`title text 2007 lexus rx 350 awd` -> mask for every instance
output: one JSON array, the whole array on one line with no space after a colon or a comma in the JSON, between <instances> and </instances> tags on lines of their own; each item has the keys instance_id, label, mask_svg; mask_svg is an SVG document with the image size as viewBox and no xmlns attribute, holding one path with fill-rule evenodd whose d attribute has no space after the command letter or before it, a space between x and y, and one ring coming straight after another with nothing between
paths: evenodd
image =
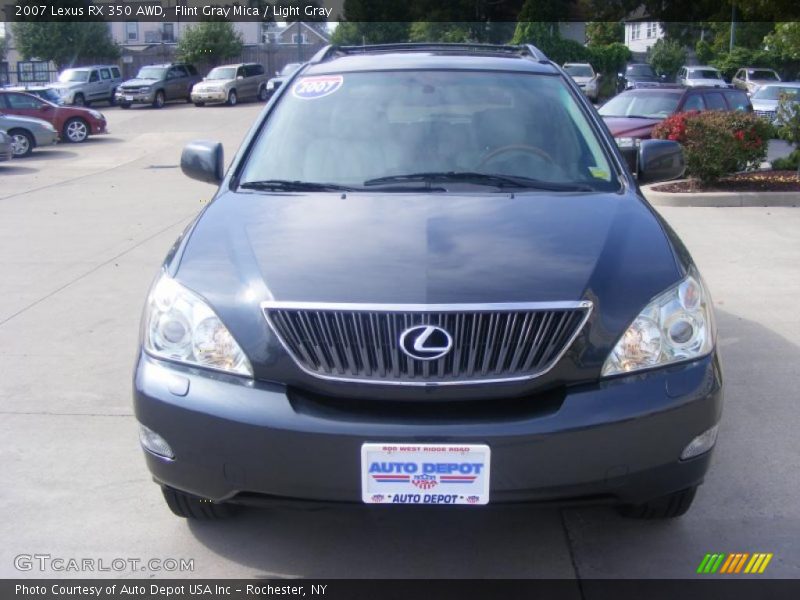
<instances>
[{"instance_id":1,"label":"title text 2007 lexus rx 350 awd","mask_svg":"<svg viewBox=\"0 0 800 600\"><path fill-rule=\"evenodd\" d=\"M326 48L296 72L268 103L226 173L220 144L200 140L185 147L181 164L186 175L220 185L217 194L173 246L146 299L134 385L135 408L148 465L174 514L192 518L221 518L238 505L295 501L328 503L485 505L518 502L610 502L634 517L675 517L688 509L709 465L721 413L722 385L712 305L708 290L684 245L642 196L636 184L681 176L684 156L676 142L649 140L622 152L574 82L534 47L398 45Z\"/></svg>"}]
</instances>

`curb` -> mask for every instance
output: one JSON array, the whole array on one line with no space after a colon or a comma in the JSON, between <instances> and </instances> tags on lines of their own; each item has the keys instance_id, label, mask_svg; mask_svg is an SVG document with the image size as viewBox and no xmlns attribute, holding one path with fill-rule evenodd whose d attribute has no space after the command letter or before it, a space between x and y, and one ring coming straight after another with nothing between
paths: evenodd
<instances>
[{"instance_id":1,"label":"curb","mask_svg":"<svg viewBox=\"0 0 800 600\"><path fill-rule=\"evenodd\" d=\"M660 192L652 189L651 185L641 186L641 190L645 197L652 205L659 206L686 207L793 207L800 206L800 192L697 192L693 193L683 192Z\"/></svg>"}]
</instances>

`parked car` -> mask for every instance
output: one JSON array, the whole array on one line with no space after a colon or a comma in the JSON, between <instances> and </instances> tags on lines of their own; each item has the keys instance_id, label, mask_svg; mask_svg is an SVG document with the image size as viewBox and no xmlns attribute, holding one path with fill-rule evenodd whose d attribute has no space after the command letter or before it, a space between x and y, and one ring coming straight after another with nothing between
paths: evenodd
<instances>
[{"instance_id":1,"label":"parked car","mask_svg":"<svg viewBox=\"0 0 800 600\"><path fill-rule=\"evenodd\" d=\"M675 81L680 85L691 87L710 87L725 88L729 87L720 71L713 67L707 66L684 66L679 70Z\"/></svg>"},{"instance_id":2,"label":"parked car","mask_svg":"<svg viewBox=\"0 0 800 600\"><path fill-rule=\"evenodd\" d=\"M66 69L59 74L58 81L48 86L60 95L63 104L81 106L89 106L92 102L103 101L113 104L116 87L123 81L119 67L115 65L95 65L93 66L72 68Z\"/></svg>"},{"instance_id":3,"label":"parked car","mask_svg":"<svg viewBox=\"0 0 800 600\"><path fill-rule=\"evenodd\" d=\"M738 70L732 79L733 86L746 92L751 95L757 91L760 86L769 83L780 82L781 78L774 69L746 67Z\"/></svg>"},{"instance_id":4,"label":"parked car","mask_svg":"<svg viewBox=\"0 0 800 600\"><path fill-rule=\"evenodd\" d=\"M148 104L156 108L162 108L167 101L182 100L191 102L191 93L194 86L202 79L193 65L182 63L169 63L142 67L135 78L122 83L117 87L116 100L122 109L127 109L133 104Z\"/></svg>"},{"instance_id":5,"label":"parked car","mask_svg":"<svg viewBox=\"0 0 800 600\"><path fill-rule=\"evenodd\" d=\"M54 144L58 141L58 133L52 124L41 119L4 114L2 107L0 107L0 130L6 131L12 140L12 153L15 158L24 157L30 155L34 148L48 146Z\"/></svg>"},{"instance_id":6,"label":"parked car","mask_svg":"<svg viewBox=\"0 0 800 600\"><path fill-rule=\"evenodd\" d=\"M617 92L630 89L650 88L663 86L666 81L664 76L658 76L650 65L646 63L633 63L627 65L624 73L618 73Z\"/></svg>"},{"instance_id":7,"label":"parked car","mask_svg":"<svg viewBox=\"0 0 800 600\"><path fill-rule=\"evenodd\" d=\"M0 111L10 114L37 118L47 121L53 125L59 133L63 141L74 143L80 143L84 141L91 135L107 134L107 123L103 114L98 111L89 108L70 106L59 106L27 93L0 90Z\"/></svg>"},{"instance_id":8,"label":"parked car","mask_svg":"<svg viewBox=\"0 0 800 600\"><path fill-rule=\"evenodd\" d=\"M590 63L565 63L562 68L569 75L573 78L580 88L592 102L598 101L599 87L599 74L596 74Z\"/></svg>"},{"instance_id":9,"label":"parked car","mask_svg":"<svg viewBox=\"0 0 800 600\"><path fill-rule=\"evenodd\" d=\"M0 162L12 160L13 156L13 139L4 131L0 130Z\"/></svg>"},{"instance_id":10,"label":"parked car","mask_svg":"<svg viewBox=\"0 0 800 600\"><path fill-rule=\"evenodd\" d=\"M800 82L784 82L777 84L767 84L763 85L751 96L751 100L755 113L767 119L771 122L775 122L777 117L777 112L781 95L786 95L790 97L792 101L796 103L800 102Z\"/></svg>"},{"instance_id":11,"label":"parked car","mask_svg":"<svg viewBox=\"0 0 800 600\"><path fill-rule=\"evenodd\" d=\"M287 63L280 71L276 72L276 76L268 80L267 85L267 93L270 95L274 94L281 85L296 71L302 66L302 63Z\"/></svg>"},{"instance_id":12,"label":"parked car","mask_svg":"<svg viewBox=\"0 0 800 600\"><path fill-rule=\"evenodd\" d=\"M180 163L187 176L219 186L214 198L174 244L147 297L133 386L135 410L147 463L172 512L186 518L217 518L237 504L299 501L381 504L481 504L533 501L616 501L632 517L674 517L687 511L708 467L722 407L722 386L711 297L684 244L643 197L637 184L682 176L685 166L679 143L652 139L638 145L638 182L587 98L571 93L576 84L533 46L405 44L394 46L327 47L302 67L268 113L261 113L226 173L221 143L194 141L184 149Z\"/></svg>"},{"instance_id":13,"label":"parked car","mask_svg":"<svg viewBox=\"0 0 800 600\"><path fill-rule=\"evenodd\" d=\"M29 93L54 104L59 105L64 104L63 98L53 89L45 86L8 86L3 88L4 91L15 91Z\"/></svg>"},{"instance_id":14,"label":"parked car","mask_svg":"<svg viewBox=\"0 0 800 600\"><path fill-rule=\"evenodd\" d=\"M738 89L729 89L692 87L688 88L673 87L672 88L628 90L612 98L598 110L615 138L650 139L653 128L665 118L679 112L714 110L737 110L751 112L753 108L746 94Z\"/></svg>"},{"instance_id":15,"label":"parked car","mask_svg":"<svg viewBox=\"0 0 800 600\"><path fill-rule=\"evenodd\" d=\"M237 104L239 100L254 99L265 101L269 98L266 88L267 78L263 65L255 63L241 63L214 67L202 81L194 86L191 93L191 98L196 106L202 106L209 102L215 103L224 102L232 106Z\"/></svg>"}]
</instances>

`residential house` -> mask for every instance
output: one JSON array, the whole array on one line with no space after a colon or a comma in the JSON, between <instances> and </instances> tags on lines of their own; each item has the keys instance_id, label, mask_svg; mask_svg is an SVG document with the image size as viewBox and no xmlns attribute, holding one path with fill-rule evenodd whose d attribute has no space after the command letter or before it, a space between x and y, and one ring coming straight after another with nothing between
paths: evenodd
<instances>
[{"instance_id":1,"label":"residential house","mask_svg":"<svg viewBox=\"0 0 800 600\"><path fill-rule=\"evenodd\" d=\"M652 46L660 39L664 38L664 31L660 22L651 20L648 16L644 6L640 6L627 17L624 21L625 37L624 42L634 55L644 56Z\"/></svg>"}]
</instances>

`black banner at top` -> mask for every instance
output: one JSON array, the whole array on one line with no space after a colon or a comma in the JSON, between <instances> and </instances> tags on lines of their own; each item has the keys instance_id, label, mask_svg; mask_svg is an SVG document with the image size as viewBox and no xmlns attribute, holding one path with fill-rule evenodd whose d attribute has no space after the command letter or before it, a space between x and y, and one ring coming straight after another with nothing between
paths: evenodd
<instances>
[{"instance_id":1,"label":"black banner at top","mask_svg":"<svg viewBox=\"0 0 800 600\"><path fill-rule=\"evenodd\" d=\"M796 0L239 0L11 0L0 0L3 14L0 18L8 22L21 21L94 21L193 22L208 20L222 20L234 22L318 21L383 22L512 22L627 21L693 22L716 21L800 21L800 2Z\"/></svg>"}]
</instances>

